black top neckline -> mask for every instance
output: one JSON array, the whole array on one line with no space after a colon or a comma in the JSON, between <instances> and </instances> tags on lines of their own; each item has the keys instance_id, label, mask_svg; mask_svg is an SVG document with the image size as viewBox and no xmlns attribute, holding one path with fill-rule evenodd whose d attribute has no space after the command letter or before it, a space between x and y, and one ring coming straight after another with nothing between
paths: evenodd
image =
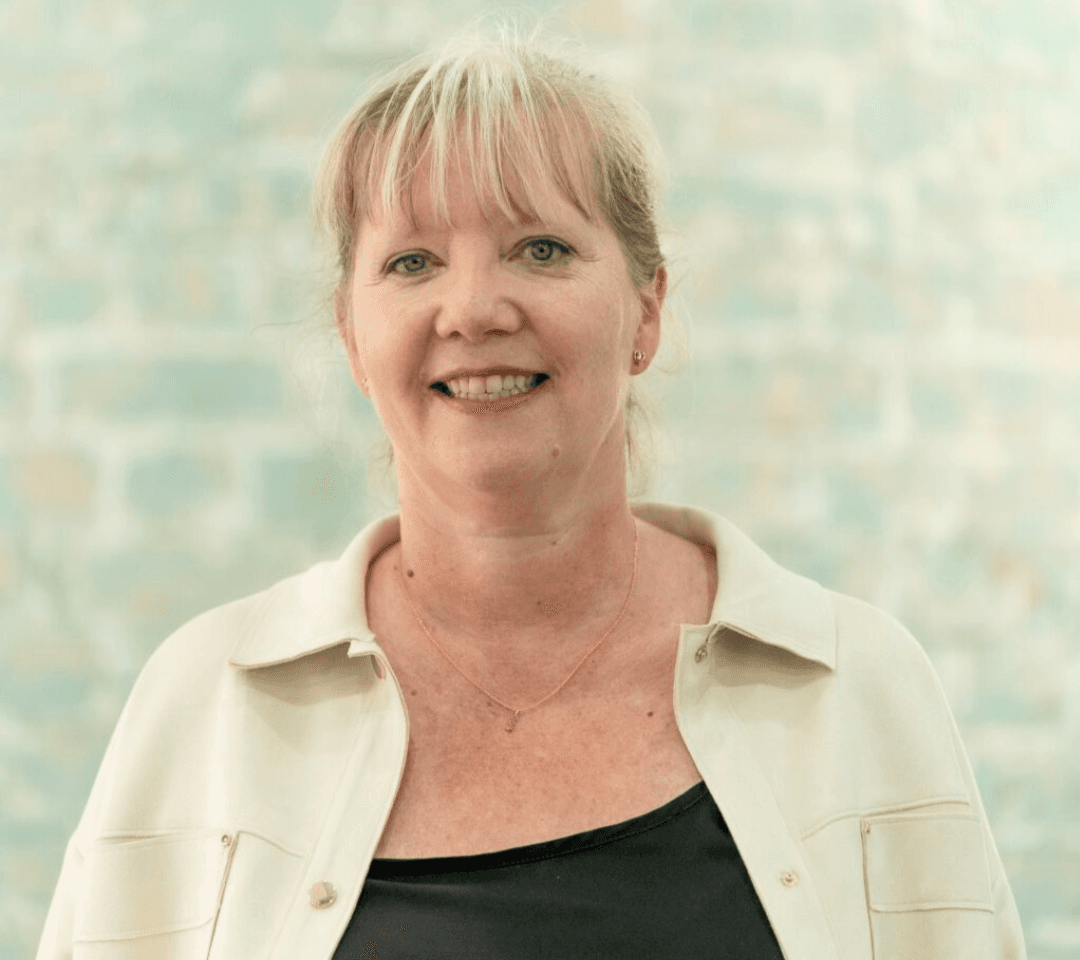
<instances>
[{"instance_id":1,"label":"black top neckline","mask_svg":"<svg viewBox=\"0 0 1080 960\"><path fill-rule=\"evenodd\" d=\"M685 812L709 794L703 779L677 797L660 807L628 820L555 839L481 854L426 858L373 858L369 871L370 876L387 879L418 874L449 873L487 869L540 861L578 853L646 832L656 828Z\"/></svg>"}]
</instances>

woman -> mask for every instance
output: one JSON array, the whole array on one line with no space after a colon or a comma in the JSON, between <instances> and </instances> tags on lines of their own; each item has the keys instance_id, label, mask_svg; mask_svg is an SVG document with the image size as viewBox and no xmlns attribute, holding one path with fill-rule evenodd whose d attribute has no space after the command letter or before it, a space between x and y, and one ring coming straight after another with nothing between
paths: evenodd
<instances>
[{"instance_id":1,"label":"woman","mask_svg":"<svg viewBox=\"0 0 1080 960\"><path fill-rule=\"evenodd\" d=\"M397 465L401 511L362 530L340 558L188 622L150 657L123 712L65 859L38 958L432 958L645 957L978 960L1024 956L1020 924L967 759L937 679L919 645L887 614L779 568L729 522L699 509L628 502L625 481L629 388L657 353L667 277L653 216L653 176L640 115L592 75L525 42L464 40L388 76L350 114L327 154L323 209L339 244L336 320L354 378L381 416Z\"/></svg>"}]
</instances>

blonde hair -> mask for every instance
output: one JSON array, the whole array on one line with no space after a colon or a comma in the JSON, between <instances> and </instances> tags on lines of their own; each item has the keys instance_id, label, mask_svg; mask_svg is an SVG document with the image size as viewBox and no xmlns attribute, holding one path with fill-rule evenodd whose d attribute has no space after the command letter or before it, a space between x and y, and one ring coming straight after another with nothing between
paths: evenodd
<instances>
[{"instance_id":1,"label":"blonde hair","mask_svg":"<svg viewBox=\"0 0 1080 960\"><path fill-rule=\"evenodd\" d=\"M441 50L425 52L381 76L342 121L323 155L316 186L316 217L335 247L339 288L350 280L357 227L367 214L414 215L411 188L415 172L429 157L429 186L436 211L449 222L450 216L446 192L446 168L451 155L465 159L478 198L493 203L504 216L518 220L538 215L533 185L550 182L590 220L602 215L619 239L632 283L639 288L651 282L665 262L658 236L656 205L661 186L658 146L649 117L633 98L573 61L564 42L559 48L541 39L539 26L525 36L504 21L492 37L476 23L451 39ZM630 388L624 413L628 465L633 475L652 468L651 457L644 457L635 425L652 414Z\"/></svg>"}]
</instances>

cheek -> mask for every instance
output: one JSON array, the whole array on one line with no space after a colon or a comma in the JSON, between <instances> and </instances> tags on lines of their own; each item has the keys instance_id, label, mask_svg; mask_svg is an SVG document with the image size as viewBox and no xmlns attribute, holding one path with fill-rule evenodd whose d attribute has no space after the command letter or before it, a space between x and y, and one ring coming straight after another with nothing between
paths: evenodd
<instances>
[{"instance_id":1,"label":"cheek","mask_svg":"<svg viewBox=\"0 0 1080 960\"><path fill-rule=\"evenodd\" d=\"M622 289L614 287L610 284L596 284L581 295L564 301L562 313L567 335L581 342L592 356L612 355L620 350L631 326L632 304Z\"/></svg>"},{"instance_id":2,"label":"cheek","mask_svg":"<svg viewBox=\"0 0 1080 960\"><path fill-rule=\"evenodd\" d=\"M354 330L358 350L365 360L379 360L391 346L393 327L386 320L380 304L369 296L357 299L353 306L353 314L355 318Z\"/></svg>"},{"instance_id":3,"label":"cheek","mask_svg":"<svg viewBox=\"0 0 1080 960\"><path fill-rule=\"evenodd\" d=\"M371 381L390 385L397 390L415 384L423 366L426 339L423 331L418 325L408 323L408 317L399 313L391 317L371 308L361 317L356 327L357 349L362 362L368 370Z\"/></svg>"},{"instance_id":4,"label":"cheek","mask_svg":"<svg viewBox=\"0 0 1080 960\"><path fill-rule=\"evenodd\" d=\"M613 376L617 376L624 371L624 360L629 358L634 335L632 305L616 295L607 300L606 308L602 311L597 333L598 339L598 352L603 354L605 363L611 368Z\"/></svg>"}]
</instances>

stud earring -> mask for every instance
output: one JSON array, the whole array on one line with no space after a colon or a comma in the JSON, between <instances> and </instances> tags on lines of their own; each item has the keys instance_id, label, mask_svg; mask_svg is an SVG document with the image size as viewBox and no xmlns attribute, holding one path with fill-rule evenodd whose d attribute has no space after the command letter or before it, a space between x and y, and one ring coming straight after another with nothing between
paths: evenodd
<instances>
[{"instance_id":1,"label":"stud earring","mask_svg":"<svg viewBox=\"0 0 1080 960\"><path fill-rule=\"evenodd\" d=\"M640 350L634 350L632 356L635 363L640 364L644 360L645 354Z\"/></svg>"}]
</instances>

